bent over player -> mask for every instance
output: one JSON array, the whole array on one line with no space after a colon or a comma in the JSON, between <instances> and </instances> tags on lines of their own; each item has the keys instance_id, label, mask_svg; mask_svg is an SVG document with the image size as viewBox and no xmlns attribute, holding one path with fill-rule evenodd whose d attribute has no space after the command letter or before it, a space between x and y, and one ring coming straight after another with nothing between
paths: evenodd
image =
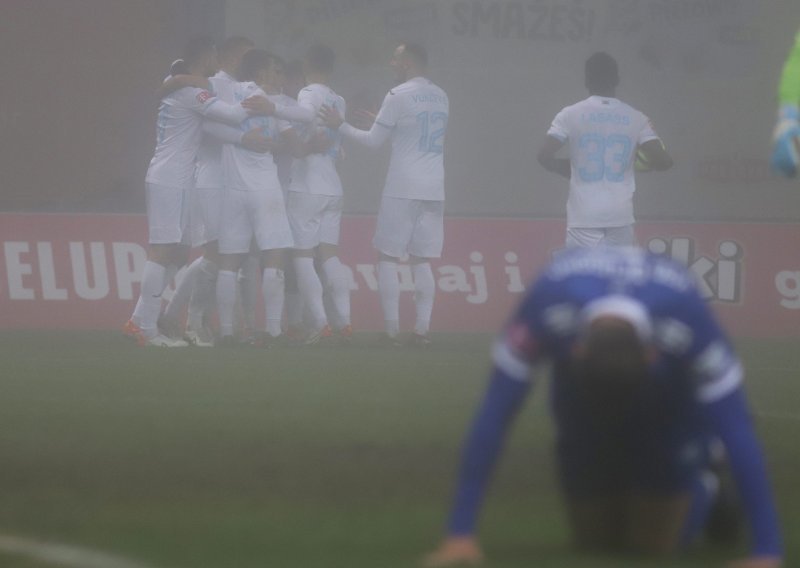
<instances>
[{"instance_id":1,"label":"bent over player","mask_svg":"<svg viewBox=\"0 0 800 568\"><path fill-rule=\"evenodd\" d=\"M490 474L513 418L532 386L530 367L546 359L553 367L551 401L556 430L556 453L559 477L575 541L580 548L591 551L666 555L691 542L703 527L716 498L717 481L710 466L710 441L722 442L752 532L750 557L732 565L738 568L775 568L782 565L782 547L778 522L760 445L754 431L743 388L743 369L728 340L698 292L689 271L672 261L631 247L568 250L551 263L530 290L493 349L494 368L486 394L468 435L446 539L428 561L437 567L481 558L476 536L476 520Z\"/></svg>"}]
</instances>

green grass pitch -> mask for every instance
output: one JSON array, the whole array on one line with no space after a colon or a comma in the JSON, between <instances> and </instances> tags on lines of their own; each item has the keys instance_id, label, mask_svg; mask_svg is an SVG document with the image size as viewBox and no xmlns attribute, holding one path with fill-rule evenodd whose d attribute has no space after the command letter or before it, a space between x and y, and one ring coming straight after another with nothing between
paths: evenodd
<instances>
[{"instance_id":1,"label":"green grass pitch","mask_svg":"<svg viewBox=\"0 0 800 568\"><path fill-rule=\"evenodd\" d=\"M371 337L358 337L358 344L344 349L316 348L158 350L136 348L114 333L0 332L0 535L14 535L87 547L162 568L259 568L270 567L412 568L437 543L446 515L462 438L485 384L490 336L442 336L430 351L379 349ZM682 559L654 563L588 558L571 553L555 485L551 456L552 438L542 382L516 422L482 516L481 535L489 560L487 568L633 568L671 566L701 567L720 566L743 551L701 549ZM792 341L749 341L739 344L748 370L748 387L768 456L783 522L790 563L800 561L800 492L798 488L800 424L800 351ZM42 568L54 565L0 551L0 567Z\"/></svg>"}]
</instances>

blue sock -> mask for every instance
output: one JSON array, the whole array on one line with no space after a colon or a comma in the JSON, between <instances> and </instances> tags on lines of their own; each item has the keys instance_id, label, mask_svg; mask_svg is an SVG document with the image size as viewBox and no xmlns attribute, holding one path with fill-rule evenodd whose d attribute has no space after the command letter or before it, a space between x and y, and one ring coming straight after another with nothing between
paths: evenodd
<instances>
[{"instance_id":1,"label":"blue sock","mask_svg":"<svg viewBox=\"0 0 800 568\"><path fill-rule=\"evenodd\" d=\"M719 480L715 474L707 470L702 470L696 476L690 489L692 499L681 538L680 547L684 549L691 545L702 531L705 526L710 511L719 492Z\"/></svg>"}]
</instances>

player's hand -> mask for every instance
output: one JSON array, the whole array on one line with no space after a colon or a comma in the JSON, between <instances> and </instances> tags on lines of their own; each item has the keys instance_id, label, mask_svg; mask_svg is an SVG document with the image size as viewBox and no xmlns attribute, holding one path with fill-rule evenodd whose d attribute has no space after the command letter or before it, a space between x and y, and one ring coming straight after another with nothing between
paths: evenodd
<instances>
[{"instance_id":1,"label":"player's hand","mask_svg":"<svg viewBox=\"0 0 800 568\"><path fill-rule=\"evenodd\" d=\"M256 128L247 132L243 135L240 143L245 149L262 154L272 152L276 149L277 143L270 138L265 137L262 133L260 129Z\"/></svg>"},{"instance_id":2,"label":"player's hand","mask_svg":"<svg viewBox=\"0 0 800 568\"><path fill-rule=\"evenodd\" d=\"M370 130L377 117L377 113L364 109L358 109L353 112L353 125L358 128L364 130Z\"/></svg>"},{"instance_id":3,"label":"player's hand","mask_svg":"<svg viewBox=\"0 0 800 568\"><path fill-rule=\"evenodd\" d=\"M318 116L325 126L335 130L339 128L343 123L345 121L337 109L331 106L323 105L318 112Z\"/></svg>"},{"instance_id":4,"label":"player's hand","mask_svg":"<svg viewBox=\"0 0 800 568\"><path fill-rule=\"evenodd\" d=\"M782 559L774 557L753 557L736 561L729 564L726 568L781 568L783 565Z\"/></svg>"},{"instance_id":5,"label":"player's hand","mask_svg":"<svg viewBox=\"0 0 800 568\"><path fill-rule=\"evenodd\" d=\"M460 566L474 566L479 564L483 561L484 556L476 539L470 536L456 537L452 536L446 538L435 551L424 558L422 564L423 568L438 568Z\"/></svg>"},{"instance_id":6,"label":"player's hand","mask_svg":"<svg viewBox=\"0 0 800 568\"><path fill-rule=\"evenodd\" d=\"M789 178L796 177L800 160L800 110L794 105L785 105L779 112L778 121L773 132L773 145L771 157L771 164L774 170Z\"/></svg>"},{"instance_id":7,"label":"player's hand","mask_svg":"<svg viewBox=\"0 0 800 568\"><path fill-rule=\"evenodd\" d=\"M275 104L267 98L260 96L252 96L242 101L241 105L252 115L271 116L275 111Z\"/></svg>"}]
</instances>

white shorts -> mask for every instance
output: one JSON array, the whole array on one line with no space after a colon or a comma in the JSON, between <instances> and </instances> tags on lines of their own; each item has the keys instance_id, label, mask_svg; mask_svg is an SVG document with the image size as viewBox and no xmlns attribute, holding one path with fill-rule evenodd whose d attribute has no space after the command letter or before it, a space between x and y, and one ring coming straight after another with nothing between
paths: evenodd
<instances>
[{"instance_id":1,"label":"white shorts","mask_svg":"<svg viewBox=\"0 0 800 568\"><path fill-rule=\"evenodd\" d=\"M567 228L566 247L576 247L593 248L599 246L633 246L637 245L633 225L626 225L628 226L600 228Z\"/></svg>"},{"instance_id":2,"label":"white shorts","mask_svg":"<svg viewBox=\"0 0 800 568\"><path fill-rule=\"evenodd\" d=\"M244 254L250 251L251 242L254 238L259 251L290 248L294 245L284 203L283 195L279 187L273 190L245 191L226 189L223 193L219 240L219 252L223 254Z\"/></svg>"},{"instance_id":3,"label":"white shorts","mask_svg":"<svg viewBox=\"0 0 800 568\"><path fill-rule=\"evenodd\" d=\"M315 248L321 243L338 245L339 239L343 200L342 196L328 196L289 191L288 196L287 211L296 249L307 250Z\"/></svg>"},{"instance_id":4,"label":"white shorts","mask_svg":"<svg viewBox=\"0 0 800 568\"><path fill-rule=\"evenodd\" d=\"M444 232L443 223L444 201L438 201L410 199L382 196L373 243L374 248L386 255L400 258L407 254L424 258L439 258L442 252Z\"/></svg>"},{"instance_id":5,"label":"white shorts","mask_svg":"<svg viewBox=\"0 0 800 568\"><path fill-rule=\"evenodd\" d=\"M191 230L191 243L193 247L199 247L219 239L219 233L223 193L223 188L194 188L192 195L192 200L190 224Z\"/></svg>"},{"instance_id":6,"label":"white shorts","mask_svg":"<svg viewBox=\"0 0 800 568\"><path fill-rule=\"evenodd\" d=\"M149 244L189 244L190 238L188 229L190 206L190 195L191 189L178 188L147 183L146 190L147 213L149 230Z\"/></svg>"}]
</instances>

